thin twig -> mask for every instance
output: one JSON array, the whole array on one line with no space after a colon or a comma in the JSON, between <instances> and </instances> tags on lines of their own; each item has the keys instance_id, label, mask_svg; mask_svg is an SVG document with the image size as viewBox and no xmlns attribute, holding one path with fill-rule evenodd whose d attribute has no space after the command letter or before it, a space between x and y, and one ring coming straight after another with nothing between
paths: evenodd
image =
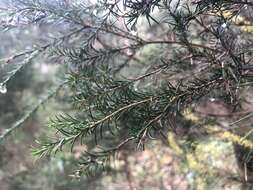
<instances>
[{"instance_id":1,"label":"thin twig","mask_svg":"<svg viewBox=\"0 0 253 190\"><path fill-rule=\"evenodd\" d=\"M65 82L62 82L53 90L44 97L40 99L36 105L32 107L32 109L25 114L22 118L15 123L14 122L13 126L5 130L0 136L0 143L2 143L4 139L8 136L15 130L20 127L39 109L39 107L42 105L52 97L61 89Z\"/></svg>"}]
</instances>

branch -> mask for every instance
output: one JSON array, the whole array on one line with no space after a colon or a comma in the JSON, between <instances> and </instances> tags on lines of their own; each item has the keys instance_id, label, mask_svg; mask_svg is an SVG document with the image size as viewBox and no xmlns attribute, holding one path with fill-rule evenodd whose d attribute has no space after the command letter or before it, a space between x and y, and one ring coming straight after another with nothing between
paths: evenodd
<instances>
[{"instance_id":1,"label":"branch","mask_svg":"<svg viewBox=\"0 0 253 190\"><path fill-rule=\"evenodd\" d=\"M15 130L23 125L38 109L41 105L42 105L57 93L62 87L65 83L66 82L61 82L63 83L58 84L55 89L54 89L48 94L44 97L43 97L38 101L36 105L19 120L15 123L14 122L13 126L5 130L0 136L0 144L2 143L4 139L8 136Z\"/></svg>"}]
</instances>

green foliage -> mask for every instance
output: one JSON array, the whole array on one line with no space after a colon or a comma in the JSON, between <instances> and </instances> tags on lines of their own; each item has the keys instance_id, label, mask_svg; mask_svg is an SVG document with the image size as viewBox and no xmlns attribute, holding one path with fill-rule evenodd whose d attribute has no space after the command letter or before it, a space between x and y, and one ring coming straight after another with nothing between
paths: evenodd
<instances>
[{"instance_id":1,"label":"green foliage","mask_svg":"<svg viewBox=\"0 0 253 190\"><path fill-rule=\"evenodd\" d=\"M63 150L64 146L72 148L79 143L88 147L80 161L80 173L96 173L101 169L107 168L107 162L127 144L135 145L137 149L143 148L148 139L164 137L164 131L174 131L178 124L172 121L179 117L183 118L183 112L207 97L222 98L235 110L239 110L241 102L240 91L250 87L252 83L252 71L250 43L251 36L245 35L244 40L240 41L239 36L245 31L240 31L237 24L233 24L235 16L239 16L245 7L252 10L252 3L245 1L163 1L159 0L143 1L128 0L121 2L102 1L95 4L71 2L47 2L40 0L35 0L24 1L20 0L5 11L7 16L18 22L11 23L11 27L20 27L20 24L27 25L45 22L50 25L55 24L63 29L62 35L54 35L54 40L23 54L28 56L21 65L7 75L1 84L6 85L15 75L34 55L41 54L48 58L56 58L60 63L62 58L67 64L66 68L67 84L70 90L70 96L74 111L57 116L49 122L49 126L55 129L58 133L56 138L39 142L39 146L32 153L37 156L49 156ZM130 63L137 65L136 54L151 44L165 47L166 54L153 65L149 59L143 66L146 72L132 79L122 77L119 73L124 68L132 67ZM165 24L165 36L160 37L154 33L150 38L138 34L138 21L144 17L150 27L159 27ZM156 9L167 16L160 22L155 17ZM6 22L3 26L5 30L10 28L10 23ZM150 59L154 59L159 56L150 52ZM143 81L152 85L141 86ZM129 24L131 30L136 30L137 34L129 30ZM154 78L161 82L157 85ZM21 56L15 55L14 60ZM38 106L32 112L36 111ZM93 146L89 145L94 142Z\"/></svg>"}]
</instances>

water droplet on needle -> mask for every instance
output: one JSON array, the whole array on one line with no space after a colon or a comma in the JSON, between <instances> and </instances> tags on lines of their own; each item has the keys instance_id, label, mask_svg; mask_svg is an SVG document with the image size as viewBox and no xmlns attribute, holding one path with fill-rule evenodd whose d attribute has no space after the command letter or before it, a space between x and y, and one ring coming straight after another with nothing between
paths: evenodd
<instances>
[{"instance_id":1,"label":"water droplet on needle","mask_svg":"<svg viewBox=\"0 0 253 190\"><path fill-rule=\"evenodd\" d=\"M7 93L7 89L5 84L1 83L0 84L0 93L5 94Z\"/></svg>"}]
</instances>

